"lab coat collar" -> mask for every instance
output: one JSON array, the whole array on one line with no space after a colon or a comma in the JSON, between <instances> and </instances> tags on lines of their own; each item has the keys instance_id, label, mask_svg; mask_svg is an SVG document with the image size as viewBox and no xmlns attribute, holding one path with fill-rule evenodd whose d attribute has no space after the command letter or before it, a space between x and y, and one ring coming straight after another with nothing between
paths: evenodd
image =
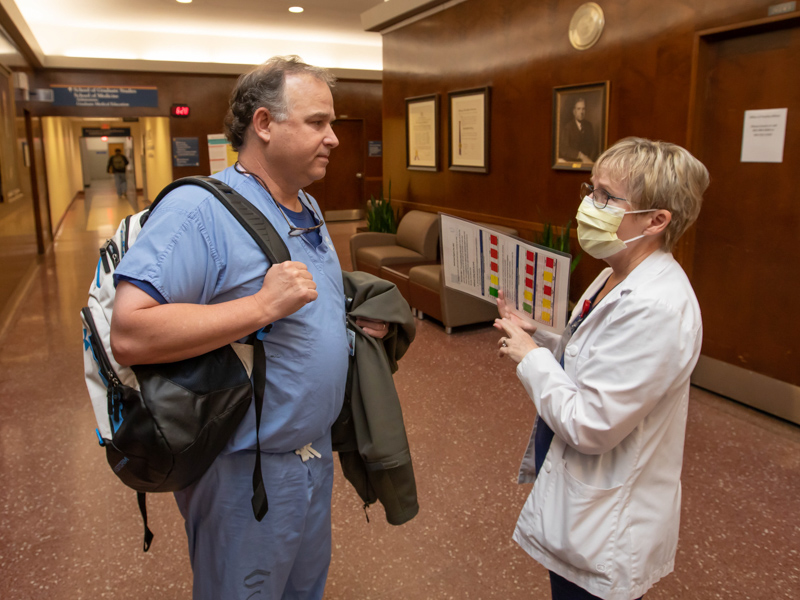
<instances>
[{"instance_id":1,"label":"lab coat collar","mask_svg":"<svg viewBox=\"0 0 800 600\"><path fill-rule=\"evenodd\" d=\"M616 299L620 296L631 291L639 286L643 282L657 277L662 273L675 261L671 253L658 249L647 257L621 282L606 296L607 300L611 301ZM599 277L587 292L593 295L603 286L612 272L611 268L607 268L604 272L605 277Z\"/></svg>"}]
</instances>

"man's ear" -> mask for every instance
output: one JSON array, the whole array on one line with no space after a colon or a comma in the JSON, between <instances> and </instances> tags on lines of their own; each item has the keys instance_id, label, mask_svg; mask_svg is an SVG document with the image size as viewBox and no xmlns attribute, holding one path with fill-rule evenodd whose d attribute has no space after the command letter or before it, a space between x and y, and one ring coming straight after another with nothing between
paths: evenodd
<instances>
[{"instance_id":1,"label":"man's ear","mask_svg":"<svg viewBox=\"0 0 800 600\"><path fill-rule=\"evenodd\" d=\"M660 209L650 215L650 225L645 230L645 232L651 235L656 235L664 231L671 221L672 219L672 215L670 211L664 209Z\"/></svg>"},{"instance_id":2,"label":"man's ear","mask_svg":"<svg viewBox=\"0 0 800 600\"><path fill-rule=\"evenodd\" d=\"M253 131L258 138L265 142L270 142L270 131L269 127L273 120L268 109L264 107L259 107L254 113L252 121Z\"/></svg>"}]
</instances>

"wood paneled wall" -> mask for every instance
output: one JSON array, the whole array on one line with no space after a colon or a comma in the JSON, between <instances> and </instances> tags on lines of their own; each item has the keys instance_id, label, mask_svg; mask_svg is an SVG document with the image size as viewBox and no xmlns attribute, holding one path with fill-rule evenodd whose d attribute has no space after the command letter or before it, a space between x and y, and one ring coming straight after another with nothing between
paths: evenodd
<instances>
[{"instance_id":1,"label":"wood paneled wall","mask_svg":"<svg viewBox=\"0 0 800 600\"><path fill-rule=\"evenodd\" d=\"M174 178L207 174L209 165L207 135L223 133L223 120L227 111L229 95L237 80L237 76L169 73L81 70L50 70L36 72L31 88L46 88L53 84L69 84L89 86L154 86L158 88L159 106L150 108L105 108L59 107L41 103L30 103L32 112L39 116L122 117L169 116L172 104L188 104L191 108L190 118L170 118L170 133L172 137L200 137L200 167L173 167ZM336 112L352 118L364 118L368 140L381 140L381 112L382 90L381 82L369 81L341 80L335 87L333 93ZM382 170L382 159L366 158L367 176L379 189Z\"/></svg>"},{"instance_id":2,"label":"wood paneled wall","mask_svg":"<svg viewBox=\"0 0 800 600\"><path fill-rule=\"evenodd\" d=\"M469 0L384 35L384 180L392 182L392 194L403 207L445 211L470 218L516 227L528 239L547 221L565 225L576 213L580 183L590 177L588 172L555 171L551 167L553 87L609 80L610 84L608 144L631 134L686 145L694 31L767 16L768 0L612 0L601 2L607 24L599 42L586 52L573 49L568 40L569 23L581 0L552 0L544 3L531 0ZM490 173L484 175L447 170L447 92L491 85ZM404 98L440 93L440 171L433 173L406 170ZM573 294L580 293L605 264L584 256L572 281Z\"/></svg>"},{"instance_id":3,"label":"wood paneled wall","mask_svg":"<svg viewBox=\"0 0 800 600\"><path fill-rule=\"evenodd\" d=\"M346 118L364 119L365 144L371 141L382 141L382 101L383 95L381 82L342 80L337 82L333 92L334 98L334 105L337 117ZM366 148L364 148L364 195L368 198L372 195L379 197L382 185L383 157L369 157ZM336 160L335 150L331 160Z\"/></svg>"}]
</instances>

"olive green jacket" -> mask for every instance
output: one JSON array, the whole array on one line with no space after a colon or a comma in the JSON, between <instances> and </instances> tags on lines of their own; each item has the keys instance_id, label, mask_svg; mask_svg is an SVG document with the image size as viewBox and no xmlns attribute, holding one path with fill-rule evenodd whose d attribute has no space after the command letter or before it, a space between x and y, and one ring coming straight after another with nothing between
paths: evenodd
<instances>
[{"instance_id":1,"label":"olive green jacket","mask_svg":"<svg viewBox=\"0 0 800 600\"><path fill-rule=\"evenodd\" d=\"M407 303L394 284L362 272L343 272L348 330L355 332L354 351L350 361L343 408L332 429L333 450L338 452L344 475L353 484L365 507L379 499L385 509L387 521L394 525L400 525L412 519L419 511L412 463L399 400L392 376L398 367L397 362L406 352L415 335L414 319ZM377 319L389 323L389 333L382 339L372 338L355 325L356 316Z\"/></svg>"}]
</instances>

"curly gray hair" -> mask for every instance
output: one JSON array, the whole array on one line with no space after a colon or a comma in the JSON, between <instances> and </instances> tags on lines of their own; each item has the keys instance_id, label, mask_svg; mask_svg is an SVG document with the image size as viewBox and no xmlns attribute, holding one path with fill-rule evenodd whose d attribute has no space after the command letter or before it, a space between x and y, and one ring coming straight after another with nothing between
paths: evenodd
<instances>
[{"instance_id":1,"label":"curly gray hair","mask_svg":"<svg viewBox=\"0 0 800 600\"><path fill-rule=\"evenodd\" d=\"M240 76L230 96L229 107L224 123L226 136L235 151L239 151L243 147L247 130L257 109L263 107L269 111L272 118L279 122L288 118L290 108L285 93L285 79L287 75L309 75L325 83L331 88L335 85L335 77L326 69L309 65L303 62L298 55L273 57Z\"/></svg>"}]
</instances>

